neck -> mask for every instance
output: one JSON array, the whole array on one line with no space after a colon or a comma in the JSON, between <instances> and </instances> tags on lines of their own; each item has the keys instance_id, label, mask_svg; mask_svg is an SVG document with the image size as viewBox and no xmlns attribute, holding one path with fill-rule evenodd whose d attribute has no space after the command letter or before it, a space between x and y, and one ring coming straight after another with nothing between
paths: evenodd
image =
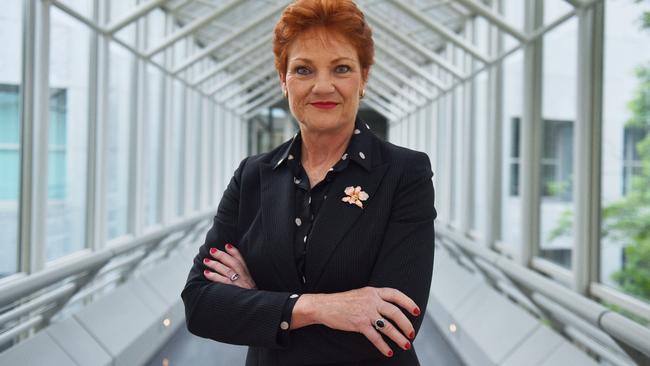
<instances>
[{"instance_id":1,"label":"neck","mask_svg":"<svg viewBox=\"0 0 650 366\"><path fill-rule=\"evenodd\" d=\"M347 147L353 132L354 125L348 126L336 131L311 131L301 126L301 133L302 145L301 150L303 166L310 168L328 168L337 162L341 158Z\"/></svg>"}]
</instances>

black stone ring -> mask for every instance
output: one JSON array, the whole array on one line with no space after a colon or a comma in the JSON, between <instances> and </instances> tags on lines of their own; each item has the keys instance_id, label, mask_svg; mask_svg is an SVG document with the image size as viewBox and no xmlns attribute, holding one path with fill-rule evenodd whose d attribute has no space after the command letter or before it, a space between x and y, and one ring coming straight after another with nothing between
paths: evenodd
<instances>
[{"instance_id":1,"label":"black stone ring","mask_svg":"<svg viewBox=\"0 0 650 366\"><path fill-rule=\"evenodd\" d=\"M386 320L382 318L380 318L376 320L375 319L374 326L376 330L384 329Z\"/></svg>"}]
</instances>

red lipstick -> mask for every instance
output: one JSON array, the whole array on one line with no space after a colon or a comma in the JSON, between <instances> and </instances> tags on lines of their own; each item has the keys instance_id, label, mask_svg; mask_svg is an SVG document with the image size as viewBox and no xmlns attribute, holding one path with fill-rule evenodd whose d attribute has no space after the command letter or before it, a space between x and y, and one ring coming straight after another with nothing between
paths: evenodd
<instances>
[{"instance_id":1,"label":"red lipstick","mask_svg":"<svg viewBox=\"0 0 650 366\"><path fill-rule=\"evenodd\" d=\"M335 108L338 104L334 102L313 102L315 103L311 103L311 105L317 108L322 109L330 109Z\"/></svg>"}]
</instances>

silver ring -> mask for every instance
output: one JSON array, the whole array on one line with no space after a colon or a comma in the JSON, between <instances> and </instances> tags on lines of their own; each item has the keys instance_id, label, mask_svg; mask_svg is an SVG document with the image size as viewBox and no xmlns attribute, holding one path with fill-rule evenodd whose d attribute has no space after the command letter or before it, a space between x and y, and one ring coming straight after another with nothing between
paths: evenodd
<instances>
[{"instance_id":1,"label":"silver ring","mask_svg":"<svg viewBox=\"0 0 650 366\"><path fill-rule=\"evenodd\" d=\"M234 282L235 281L239 278L239 275L236 273L234 273L234 274L230 276L230 280Z\"/></svg>"},{"instance_id":2,"label":"silver ring","mask_svg":"<svg viewBox=\"0 0 650 366\"><path fill-rule=\"evenodd\" d=\"M375 320L374 324L373 324L376 330L379 330L384 328L386 324L386 320L382 318L378 318L380 319Z\"/></svg>"}]
</instances>

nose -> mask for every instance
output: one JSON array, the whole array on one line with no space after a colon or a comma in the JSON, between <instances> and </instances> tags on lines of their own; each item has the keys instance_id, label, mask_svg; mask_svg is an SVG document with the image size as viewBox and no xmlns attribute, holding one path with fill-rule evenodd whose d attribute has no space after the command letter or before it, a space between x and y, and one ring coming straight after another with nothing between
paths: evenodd
<instances>
[{"instance_id":1,"label":"nose","mask_svg":"<svg viewBox=\"0 0 650 366\"><path fill-rule=\"evenodd\" d=\"M313 94L323 94L334 93L335 89L332 77L327 73L321 73L315 80L312 90Z\"/></svg>"}]
</instances>

